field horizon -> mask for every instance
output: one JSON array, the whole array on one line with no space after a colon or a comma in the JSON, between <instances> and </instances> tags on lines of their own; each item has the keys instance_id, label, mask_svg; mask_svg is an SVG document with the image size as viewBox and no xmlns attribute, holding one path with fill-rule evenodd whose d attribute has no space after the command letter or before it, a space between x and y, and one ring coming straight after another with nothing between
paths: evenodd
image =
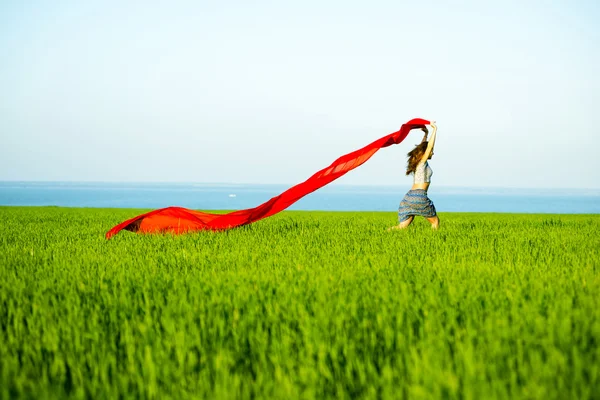
<instances>
[{"instance_id":1,"label":"field horizon","mask_svg":"<svg viewBox=\"0 0 600 400\"><path fill-rule=\"evenodd\" d=\"M112 226L147 210L141 209L0 206L0 387L0 397L85 398L401 398L420 399L597 398L600 392L600 214L440 213L441 229L433 232L428 222L419 217L407 231L385 231L397 222L395 212L286 211L256 223L224 232L199 232L182 235L138 235L124 231L108 241L103 236Z\"/></svg>"}]
</instances>

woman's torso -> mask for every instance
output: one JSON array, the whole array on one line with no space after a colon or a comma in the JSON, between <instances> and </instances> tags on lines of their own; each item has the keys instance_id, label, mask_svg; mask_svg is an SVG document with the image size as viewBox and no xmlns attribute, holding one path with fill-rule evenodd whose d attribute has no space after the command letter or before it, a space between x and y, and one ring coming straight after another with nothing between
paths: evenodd
<instances>
[{"instance_id":1,"label":"woman's torso","mask_svg":"<svg viewBox=\"0 0 600 400\"><path fill-rule=\"evenodd\" d=\"M427 161L424 163L418 165L414 173L413 172L414 178L413 185L411 190L420 189L426 190L429 188L433 172Z\"/></svg>"}]
</instances>

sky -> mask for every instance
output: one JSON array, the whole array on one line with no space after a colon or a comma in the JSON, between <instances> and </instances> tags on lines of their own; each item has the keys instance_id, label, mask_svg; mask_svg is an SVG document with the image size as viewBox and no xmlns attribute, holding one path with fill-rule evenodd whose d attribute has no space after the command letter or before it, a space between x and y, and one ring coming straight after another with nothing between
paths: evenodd
<instances>
[{"instance_id":1,"label":"sky","mask_svg":"<svg viewBox=\"0 0 600 400\"><path fill-rule=\"evenodd\" d=\"M51 181L167 182L293 184L301 182L339 157L399 129L401 124L415 117L438 121L438 136L432 165L434 185L449 186L531 188L600 188L600 23L600 1L505 0L499 1L177 1L45 1L27 2L3 0L0 9L0 180ZM402 144L382 149L364 165L336 181L341 185L410 185L410 177L405 177L406 154L423 136L416 130Z\"/></svg>"}]
</instances>

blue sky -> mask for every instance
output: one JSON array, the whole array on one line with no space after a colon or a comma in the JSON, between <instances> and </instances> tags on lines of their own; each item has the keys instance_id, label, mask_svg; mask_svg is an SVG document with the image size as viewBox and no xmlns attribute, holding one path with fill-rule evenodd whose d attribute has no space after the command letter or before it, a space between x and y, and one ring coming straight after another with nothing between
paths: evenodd
<instances>
[{"instance_id":1,"label":"blue sky","mask_svg":"<svg viewBox=\"0 0 600 400\"><path fill-rule=\"evenodd\" d=\"M433 184L444 186L524 187L545 188L600 187L599 133L600 113L600 5L591 1L312 1L297 2L256 1L122 2L43 1L34 2L2 1L0 11L0 180L121 181L264 183L297 184L338 157L398 129L401 124L414 117L436 120L440 130L433 165ZM343 184L410 185L410 178L404 176L405 155L422 137L416 132L402 144L381 150L366 164L337 181Z\"/></svg>"}]
</instances>

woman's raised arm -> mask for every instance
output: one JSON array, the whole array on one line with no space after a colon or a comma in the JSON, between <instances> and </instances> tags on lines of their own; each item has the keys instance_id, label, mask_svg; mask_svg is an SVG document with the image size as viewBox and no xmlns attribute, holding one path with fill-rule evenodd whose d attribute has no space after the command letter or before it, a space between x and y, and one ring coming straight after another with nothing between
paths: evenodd
<instances>
[{"instance_id":1,"label":"woman's raised arm","mask_svg":"<svg viewBox=\"0 0 600 400\"><path fill-rule=\"evenodd\" d=\"M427 147L424 154L422 158L419 162L419 164L424 163L428 160L433 150L435 143L437 130L437 126L433 120L430 124L432 128L432 133L430 138L429 139Z\"/></svg>"}]
</instances>

